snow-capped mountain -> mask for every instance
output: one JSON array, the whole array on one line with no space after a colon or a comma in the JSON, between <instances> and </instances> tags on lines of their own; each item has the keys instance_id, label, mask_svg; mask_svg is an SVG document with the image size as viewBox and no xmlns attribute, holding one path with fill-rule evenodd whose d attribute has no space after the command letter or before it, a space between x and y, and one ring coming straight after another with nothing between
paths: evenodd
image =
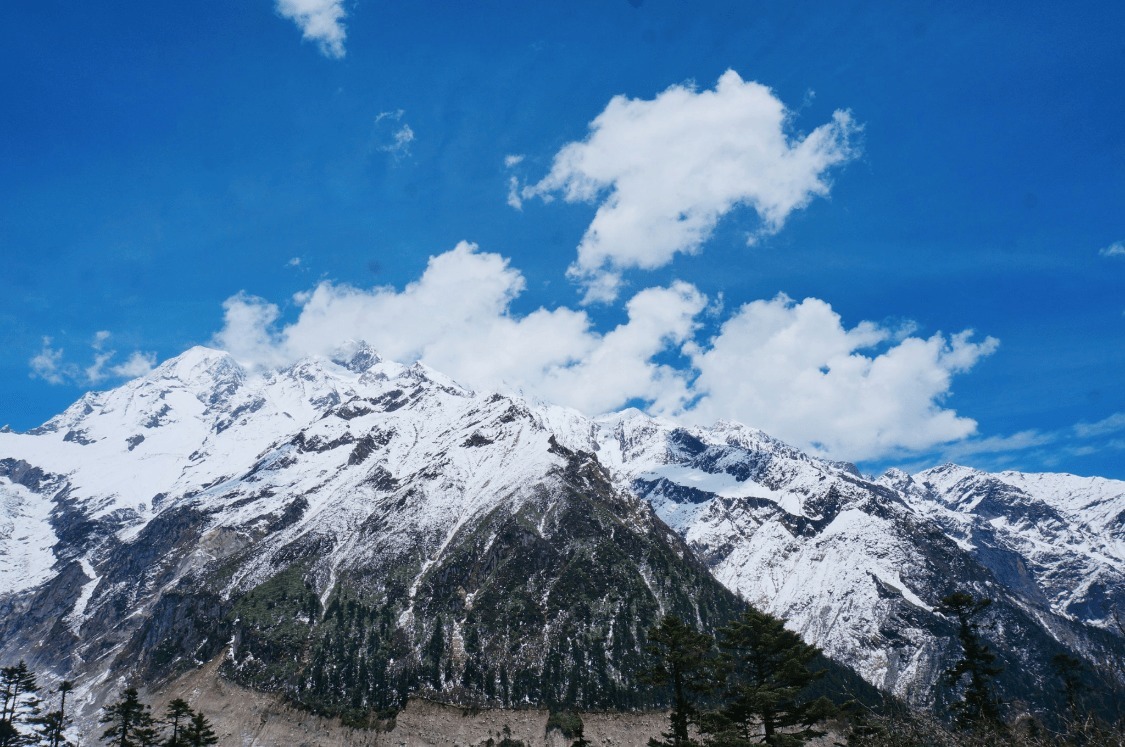
<instances>
[{"instance_id":1,"label":"snow-capped mountain","mask_svg":"<svg viewBox=\"0 0 1125 747\"><path fill-rule=\"evenodd\" d=\"M359 714L394 707L406 693L420 688L462 703L534 702L622 708L647 702L636 680L646 628L668 611L713 627L738 609L733 592L776 615L873 684L920 704L943 698L939 677L954 652L951 623L937 611L941 596L962 588L995 598L993 641L1009 666L1008 694L1045 703L1051 655L1068 650L1097 668L1125 650L1113 613L1122 601L1124 483L1059 475L987 474L949 465L911 476L898 472L867 480L849 465L817 460L756 430L732 423L688 429L631 410L601 419L503 394L472 392L423 365L399 366L358 343L331 360L307 359L279 372L252 374L222 352L197 347L116 390L86 395L62 414L29 433L0 432L0 655L80 680L91 706L131 673L153 684L222 654L228 678L279 692L322 712Z\"/></svg>"},{"instance_id":2,"label":"snow-capped mountain","mask_svg":"<svg viewBox=\"0 0 1125 747\"><path fill-rule=\"evenodd\" d=\"M1027 698L1027 681L1055 682L1049 659L1063 649L1083 656L1097 669L1122 658L1122 631L1112 613L1125 602L1125 482L1065 475L989 474L949 464L912 476L893 470L877 480L862 477L852 465L817 460L757 430L734 423L719 423L710 428L683 428L633 411L598 421L593 447L618 480L649 501L659 516L685 538L723 584L757 606L787 619L789 626L876 685L920 706L943 698L939 680L956 650L949 622L939 611L942 597L959 589L995 599L996 644L1008 664L1007 683L1011 697Z\"/></svg>"}]
</instances>

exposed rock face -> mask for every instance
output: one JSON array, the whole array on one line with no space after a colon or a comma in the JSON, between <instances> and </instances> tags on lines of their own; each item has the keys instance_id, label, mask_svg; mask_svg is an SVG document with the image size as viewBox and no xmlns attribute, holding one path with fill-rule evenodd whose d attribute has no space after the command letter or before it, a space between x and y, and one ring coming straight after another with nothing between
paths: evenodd
<instances>
[{"instance_id":1,"label":"exposed rock face","mask_svg":"<svg viewBox=\"0 0 1125 747\"><path fill-rule=\"evenodd\" d=\"M529 747L568 747L574 740L565 738L559 729L550 727L550 711L539 708L471 710L420 699L412 699L382 731L348 728L337 719L321 717L292 706L275 695L247 689L218 676L216 661L172 682L149 699L160 709L173 698L182 698L209 715L222 744L238 744L247 747L317 747L328 744L343 747L447 747L454 746L473 747L500 740L506 732ZM667 729L667 714L659 711L640 712L581 712L584 737L595 747L643 747L649 739Z\"/></svg>"},{"instance_id":2,"label":"exposed rock face","mask_svg":"<svg viewBox=\"0 0 1125 747\"><path fill-rule=\"evenodd\" d=\"M1123 661L1123 640L1109 613L1125 602L1125 483L1064 475L988 474L952 465L909 476L895 470L877 480L861 477L852 465L816 460L756 430L729 422L709 428L685 428L629 412L602 421L592 437L598 454L619 482L631 484L707 563L720 581L755 605L788 619L789 626L873 683L921 706L948 698L939 680L957 652L949 622L939 611L941 597L959 589L993 599L994 644L1008 669L1000 684L1009 698L1040 702L1050 699L1056 676L1049 663L1054 654L1069 650L1115 678L1103 662Z\"/></svg>"},{"instance_id":3,"label":"exposed rock face","mask_svg":"<svg viewBox=\"0 0 1125 747\"><path fill-rule=\"evenodd\" d=\"M602 420L500 394L474 393L422 365L400 366L360 345L337 360L309 359L267 376L248 373L223 352L196 348L117 390L89 395L29 434L0 433L0 656L77 680L89 714L130 675L157 686L221 655L225 678L361 724L401 706L410 693L470 705L566 704L590 709L654 706L653 695L637 682L646 628L668 611L713 628L739 608L735 594L788 619L791 627L875 684L922 704L946 697L937 684L952 655L950 623L936 611L942 595L964 589L996 599L994 642L1014 676L1003 682L1007 695L1044 705L1052 676L1045 668L1054 652L1069 651L1093 663L1123 656L1122 637L1108 624L1123 595L1125 483L1062 476L988 475L954 467L867 479L849 465L816 460L753 429L731 423L688 429L629 411Z\"/></svg>"},{"instance_id":4,"label":"exposed rock face","mask_svg":"<svg viewBox=\"0 0 1125 747\"><path fill-rule=\"evenodd\" d=\"M33 666L77 679L90 710L113 692L120 676L155 685L222 654L224 677L364 726L401 707L410 692L468 705L494 707L533 704L622 709L660 705L643 683L645 630L669 611L714 629L742 606L643 501L615 484L593 454L565 447L526 404L516 399L470 392L420 366L404 367L368 355L364 362L306 361L268 378L250 378L222 353L195 349L120 390L88 397L33 435L6 434L4 489L25 522L43 537L34 547L15 532L3 562L28 566L37 577L8 573L3 656L27 658ZM80 428L88 436L83 444L60 436ZM147 428L144 440L121 436Z\"/></svg>"}]
</instances>

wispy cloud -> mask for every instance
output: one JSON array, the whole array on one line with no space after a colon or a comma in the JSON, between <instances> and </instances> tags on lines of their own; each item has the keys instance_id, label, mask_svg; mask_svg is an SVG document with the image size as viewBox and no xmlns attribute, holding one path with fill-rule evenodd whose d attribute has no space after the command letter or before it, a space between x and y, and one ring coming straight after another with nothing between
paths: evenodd
<instances>
[{"instance_id":1,"label":"wispy cloud","mask_svg":"<svg viewBox=\"0 0 1125 747\"><path fill-rule=\"evenodd\" d=\"M1125 241L1119 241L1101 249L1099 252L1100 255L1106 257L1125 257Z\"/></svg>"},{"instance_id":2,"label":"wispy cloud","mask_svg":"<svg viewBox=\"0 0 1125 747\"><path fill-rule=\"evenodd\" d=\"M1094 422L1082 422L1069 426L1048 431L1031 429L1004 436L973 437L944 446L936 452L935 458L942 461L968 463L987 469L1017 468L1028 460L1050 467L1060 462L1063 456L1081 457L1102 453L1108 450L1125 450L1125 439L1118 434L1125 434L1125 412L1118 412ZM932 466L932 460L901 466L909 471Z\"/></svg>"},{"instance_id":3,"label":"wispy cloud","mask_svg":"<svg viewBox=\"0 0 1125 747\"><path fill-rule=\"evenodd\" d=\"M375 150L390 154L397 160L410 156L411 145L415 140L415 134L408 123L404 121L405 110L399 110L381 112L374 118L372 139Z\"/></svg>"},{"instance_id":4,"label":"wispy cloud","mask_svg":"<svg viewBox=\"0 0 1125 747\"><path fill-rule=\"evenodd\" d=\"M64 351L60 348L54 348L52 338L46 336L42 338L40 351L30 359L29 364L31 370L30 374L32 378L40 378L52 384L62 384L66 379L64 372L63 355Z\"/></svg>"},{"instance_id":5,"label":"wispy cloud","mask_svg":"<svg viewBox=\"0 0 1125 747\"><path fill-rule=\"evenodd\" d=\"M109 331L101 330L96 332L90 344L91 362L85 366L66 360L64 348L55 348L51 337L43 337L40 350L29 360L30 376L56 385L71 384L82 386L96 385L113 378L128 379L143 375L154 368L157 354L150 352L133 351L122 363L111 365L118 352L105 348L112 335Z\"/></svg>"},{"instance_id":6,"label":"wispy cloud","mask_svg":"<svg viewBox=\"0 0 1125 747\"><path fill-rule=\"evenodd\" d=\"M836 111L832 119L801 139L789 135L791 113L767 86L743 80L735 71L726 71L713 90L699 91L688 85L672 86L650 101L616 96L591 123L587 139L564 146L555 156L551 170L542 180L508 196L509 205L536 196L548 201L558 194L568 202L596 202L599 208L583 237L568 274L586 287L586 301L610 301L618 294L623 269L653 269L669 263L677 253L696 253L722 218L739 206L751 206L760 220L749 241L778 231L792 212L829 193L828 170L855 157L854 137L860 128L846 111Z\"/></svg>"},{"instance_id":7,"label":"wispy cloud","mask_svg":"<svg viewBox=\"0 0 1125 747\"><path fill-rule=\"evenodd\" d=\"M315 42L325 56L338 59L344 57L346 32L343 20L346 16L342 0L276 0L276 10L282 16L293 21L300 28L305 39Z\"/></svg>"},{"instance_id":8,"label":"wispy cloud","mask_svg":"<svg viewBox=\"0 0 1125 747\"><path fill-rule=\"evenodd\" d=\"M1076 424L1073 428L1074 434L1081 438L1090 438L1119 433L1125 431L1125 413L1115 413L1103 419L1092 423L1082 423Z\"/></svg>"}]
</instances>

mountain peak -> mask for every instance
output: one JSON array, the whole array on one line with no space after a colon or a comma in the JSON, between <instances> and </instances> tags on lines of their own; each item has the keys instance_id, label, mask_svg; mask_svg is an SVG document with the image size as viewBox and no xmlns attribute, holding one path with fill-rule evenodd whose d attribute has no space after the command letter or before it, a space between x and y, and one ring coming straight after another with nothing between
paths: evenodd
<instances>
[{"instance_id":1,"label":"mountain peak","mask_svg":"<svg viewBox=\"0 0 1125 747\"><path fill-rule=\"evenodd\" d=\"M202 379L245 379L246 372L228 352L203 346L194 346L178 356L167 360L145 377L150 380L169 379L177 379L186 383L198 381Z\"/></svg>"},{"instance_id":2,"label":"mountain peak","mask_svg":"<svg viewBox=\"0 0 1125 747\"><path fill-rule=\"evenodd\" d=\"M363 373L384 360L373 347L363 340L348 340L337 348L329 357L332 362L356 373Z\"/></svg>"}]
</instances>

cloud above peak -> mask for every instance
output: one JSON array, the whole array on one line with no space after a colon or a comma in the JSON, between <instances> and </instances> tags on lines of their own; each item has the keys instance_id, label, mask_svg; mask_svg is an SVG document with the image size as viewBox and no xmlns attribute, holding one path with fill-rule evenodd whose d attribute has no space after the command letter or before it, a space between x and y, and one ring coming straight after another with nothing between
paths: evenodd
<instances>
[{"instance_id":1,"label":"cloud above peak","mask_svg":"<svg viewBox=\"0 0 1125 747\"><path fill-rule=\"evenodd\" d=\"M292 21L301 29L303 38L316 42L321 52L328 57L339 59L345 56L344 42L346 37L346 31L342 21L346 15L343 5L343 0L276 0L276 10L282 16Z\"/></svg>"},{"instance_id":2,"label":"cloud above peak","mask_svg":"<svg viewBox=\"0 0 1125 747\"><path fill-rule=\"evenodd\" d=\"M155 366L156 354L152 352L133 351L124 361L114 363L118 351L106 347L112 335L108 330L100 330L95 333L90 345L91 362L84 366L66 359L64 348L54 346L52 337L42 337L40 350L29 360L30 376L56 385L69 384L80 386L95 386L112 379L131 379L148 373Z\"/></svg>"},{"instance_id":3,"label":"cloud above peak","mask_svg":"<svg viewBox=\"0 0 1125 747\"><path fill-rule=\"evenodd\" d=\"M266 368L283 366L307 355L329 355L350 340L366 340L386 357L406 363L419 360L475 389L513 391L597 415L641 401L651 413L693 422L736 419L823 456L860 461L916 452L973 435L977 425L944 405L955 376L969 370L998 347L996 339L973 340L971 332L920 338L911 332L862 321L849 329L827 302L812 298L797 302L783 295L743 305L725 320L711 339L701 339L705 322L716 310L694 286L683 282L640 290L627 301L625 322L600 333L586 311L562 307L517 314L510 307L525 290L524 276L503 257L463 241L450 251L431 257L421 277L400 290L390 287L363 288L326 282L294 297L297 312L293 321L283 322L280 307L264 299L238 294L225 302L225 323L213 341L245 364Z\"/></svg>"},{"instance_id":4,"label":"cloud above peak","mask_svg":"<svg viewBox=\"0 0 1125 747\"><path fill-rule=\"evenodd\" d=\"M283 365L310 354L327 356L348 340L364 339L388 358L406 362L420 360L472 387L515 390L590 412L606 412L633 398L671 406L668 393L682 389L681 375L650 360L670 344L683 343L694 330L694 320L705 299L687 283L641 291L627 306L628 320L606 334L597 333L585 311L541 308L520 317L511 313L510 305L525 289L525 278L498 254L482 252L474 245L463 241L450 251L431 257L422 276L399 291L389 286L366 289L326 281L294 299L300 310L294 322L280 324L280 307L264 299L243 295L234 296L224 303L225 324L213 341L245 364L267 368Z\"/></svg>"},{"instance_id":5,"label":"cloud above peak","mask_svg":"<svg viewBox=\"0 0 1125 747\"><path fill-rule=\"evenodd\" d=\"M722 218L739 207L751 207L759 219L749 241L778 231L792 212L829 192L828 170L855 157L854 137L860 129L847 111L836 111L832 119L802 138L789 136L791 113L768 87L742 78L729 69L711 90L699 91L687 85L672 86L649 101L616 96L591 123L585 140L567 144L556 155L549 173L537 183L524 186L516 196L508 195L513 207L532 197L598 204L596 214L578 246L578 255L568 274L586 287L586 301L612 301L619 291L622 270L653 269L670 263L677 253L697 253Z\"/></svg>"},{"instance_id":6,"label":"cloud above peak","mask_svg":"<svg viewBox=\"0 0 1125 747\"><path fill-rule=\"evenodd\" d=\"M828 303L811 297L798 303L783 294L772 299L755 301L742 306L707 345L691 349L692 363L699 373L692 386L701 397L685 414L698 423L727 417L740 420L823 456L861 461L913 452L965 438L976 432L976 423L943 406L955 374L966 372L997 349L999 342L990 337L975 343L969 330L947 337L939 333L926 338L908 336L867 321L849 329Z\"/></svg>"}]
</instances>

